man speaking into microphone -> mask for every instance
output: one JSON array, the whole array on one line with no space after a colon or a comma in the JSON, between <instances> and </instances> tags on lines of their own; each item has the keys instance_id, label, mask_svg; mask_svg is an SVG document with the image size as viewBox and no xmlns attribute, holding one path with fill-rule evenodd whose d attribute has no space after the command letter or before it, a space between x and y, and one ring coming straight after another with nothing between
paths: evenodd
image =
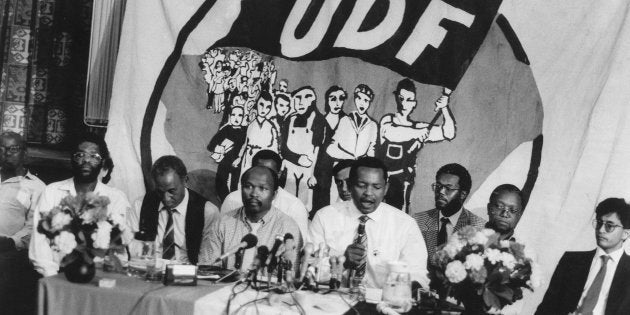
<instances>
[{"instance_id":1,"label":"man speaking into microphone","mask_svg":"<svg viewBox=\"0 0 630 315\"><path fill-rule=\"evenodd\" d=\"M256 246L244 250L242 263L240 265L240 270L245 271L253 264L257 251L257 247L264 246L272 248L277 235L288 233L295 235L298 248L301 248L302 242L301 234L295 221L271 205L279 186L278 177L273 170L263 166L254 166L246 171L241 178L241 194L243 206L222 215L203 243L208 245L200 250L200 264L212 264L230 249L238 247L245 235L252 234L259 238ZM234 268L234 254L224 259L224 268Z\"/></svg>"},{"instance_id":2,"label":"man speaking into microphone","mask_svg":"<svg viewBox=\"0 0 630 315\"><path fill-rule=\"evenodd\" d=\"M383 162L375 157L364 157L355 161L350 170L349 183L352 200L340 202L323 208L317 212L310 226L310 239L316 244L323 243L329 247L332 256L345 255L345 267L354 270L355 278L369 288L383 288L387 274L387 263L391 261L402 261L407 263L412 280L427 288L429 282L426 269L427 257L427 249L419 229L414 220L407 214L382 201L388 189L387 170Z\"/></svg>"}]
</instances>

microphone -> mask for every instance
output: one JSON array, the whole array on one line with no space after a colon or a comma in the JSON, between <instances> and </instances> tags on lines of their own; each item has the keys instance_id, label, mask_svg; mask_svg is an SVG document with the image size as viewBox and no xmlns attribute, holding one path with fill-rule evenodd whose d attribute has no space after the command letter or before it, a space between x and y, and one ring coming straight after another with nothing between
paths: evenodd
<instances>
[{"instance_id":1,"label":"microphone","mask_svg":"<svg viewBox=\"0 0 630 315\"><path fill-rule=\"evenodd\" d=\"M263 245L257 248L257 253L251 266L248 274L248 278L251 277L254 283L256 282L256 278L257 276L258 270L264 268L267 257L269 255L269 251L268 247Z\"/></svg>"},{"instance_id":2,"label":"microphone","mask_svg":"<svg viewBox=\"0 0 630 315\"><path fill-rule=\"evenodd\" d=\"M258 239L255 235L250 233L251 234L247 234L242 238L241 243L236 246L232 248L216 259L214 263L217 263L230 256L236 253L240 250L243 249L243 250L251 248L257 245L258 241Z\"/></svg>"},{"instance_id":3,"label":"microphone","mask_svg":"<svg viewBox=\"0 0 630 315\"><path fill-rule=\"evenodd\" d=\"M271 273L273 269L274 271L276 264L277 266L277 259L276 255L280 246L281 246L283 242L283 238L281 235L277 235L271 250L270 251L268 255L268 257L265 264L267 268L268 273Z\"/></svg>"}]
</instances>

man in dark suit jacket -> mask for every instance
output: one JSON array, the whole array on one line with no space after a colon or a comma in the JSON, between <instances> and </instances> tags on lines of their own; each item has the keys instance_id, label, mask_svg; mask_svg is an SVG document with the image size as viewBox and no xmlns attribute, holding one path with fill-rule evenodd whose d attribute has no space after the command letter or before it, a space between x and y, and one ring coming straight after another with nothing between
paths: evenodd
<instances>
[{"instance_id":1,"label":"man in dark suit jacket","mask_svg":"<svg viewBox=\"0 0 630 315\"><path fill-rule=\"evenodd\" d=\"M161 156L154 164L151 171L152 177L156 184L156 189L147 193L143 198L135 203L136 212L130 217L130 225L137 230L136 239L141 240L156 241L156 251L161 251L161 258L197 264L202 240L205 235L209 234L213 223L220 215L216 206L197 193L184 187L187 175L186 167L177 156Z\"/></svg>"},{"instance_id":2,"label":"man in dark suit jacket","mask_svg":"<svg viewBox=\"0 0 630 315\"><path fill-rule=\"evenodd\" d=\"M429 263L437 247L445 242L449 236L458 231L465 226L471 225L477 227L483 228L486 222L481 218L462 207L470 191L472 183L471 177L467 170L462 166L455 163L442 166L438 171L436 175L436 182L432 185L435 197L435 206L436 208L413 215L423 235L427 247Z\"/></svg>"},{"instance_id":3,"label":"man in dark suit jacket","mask_svg":"<svg viewBox=\"0 0 630 315\"><path fill-rule=\"evenodd\" d=\"M560 260L553 275L548 289L542 302L536 311L537 315L552 315L573 313L578 314L589 314L618 315L630 313L630 256L624 253L623 243L630 235L630 206L623 199L615 198L610 198L601 202L596 209L596 219L593 221L598 248L594 250L585 252L566 252Z\"/></svg>"}]
</instances>

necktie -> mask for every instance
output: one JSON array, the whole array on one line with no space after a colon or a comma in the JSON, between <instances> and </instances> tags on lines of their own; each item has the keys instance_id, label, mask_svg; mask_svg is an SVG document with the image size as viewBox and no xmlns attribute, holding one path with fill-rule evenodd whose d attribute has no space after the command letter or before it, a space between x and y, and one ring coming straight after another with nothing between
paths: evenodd
<instances>
[{"instance_id":1,"label":"necktie","mask_svg":"<svg viewBox=\"0 0 630 315\"><path fill-rule=\"evenodd\" d=\"M165 208L164 209L167 213L168 217L162 244L163 244L163 248L162 257L163 259L167 259L169 260L175 258L175 242L174 237L173 216L173 212L177 210Z\"/></svg>"},{"instance_id":2,"label":"necktie","mask_svg":"<svg viewBox=\"0 0 630 315\"><path fill-rule=\"evenodd\" d=\"M606 274L607 263L610 258L608 255L602 255L600 257L602 261L602 265L599 271L595 277L585 297L581 306L576 313L587 315L592 313L598 301L603 282Z\"/></svg>"},{"instance_id":3,"label":"necktie","mask_svg":"<svg viewBox=\"0 0 630 315\"><path fill-rule=\"evenodd\" d=\"M355 242L356 244L360 244L364 246L365 250L364 254L360 261L355 271L355 277L361 279L365 274L366 267L367 261L367 252L368 248L367 245L367 236L365 230L365 223L370 218L366 215L362 215L359 219L360 221L357 232L357 236Z\"/></svg>"},{"instance_id":4,"label":"necktie","mask_svg":"<svg viewBox=\"0 0 630 315\"><path fill-rule=\"evenodd\" d=\"M447 242L447 226L450 222L449 218L448 217L444 217L442 218L441 219L441 226L439 232L438 230L438 235L437 246L439 246Z\"/></svg>"}]
</instances>

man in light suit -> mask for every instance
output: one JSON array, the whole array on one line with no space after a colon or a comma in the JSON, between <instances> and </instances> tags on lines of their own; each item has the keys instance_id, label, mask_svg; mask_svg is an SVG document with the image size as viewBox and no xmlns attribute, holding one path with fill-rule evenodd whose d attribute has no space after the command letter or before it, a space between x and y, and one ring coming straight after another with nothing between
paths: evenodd
<instances>
[{"instance_id":1,"label":"man in light suit","mask_svg":"<svg viewBox=\"0 0 630 315\"><path fill-rule=\"evenodd\" d=\"M623 243L630 235L630 206L622 198L608 198L600 203L595 210L596 218L593 222L598 247L594 250L582 252L565 252L557 266L543 300L536 311L537 315L552 315L573 313L578 314L611 315L629 314L630 310L630 256L624 253Z\"/></svg>"},{"instance_id":2,"label":"man in light suit","mask_svg":"<svg viewBox=\"0 0 630 315\"><path fill-rule=\"evenodd\" d=\"M423 235L428 251L429 263L436 250L436 248L444 243L454 233L458 231L465 226L471 225L477 227L483 228L486 222L481 218L464 208L463 204L467 197L470 191L472 183L471 177L468 171L462 166L455 163L442 166L438 171L436 175L436 182L432 184L435 198L435 208L430 210L418 213L413 216L417 223Z\"/></svg>"}]
</instances>

